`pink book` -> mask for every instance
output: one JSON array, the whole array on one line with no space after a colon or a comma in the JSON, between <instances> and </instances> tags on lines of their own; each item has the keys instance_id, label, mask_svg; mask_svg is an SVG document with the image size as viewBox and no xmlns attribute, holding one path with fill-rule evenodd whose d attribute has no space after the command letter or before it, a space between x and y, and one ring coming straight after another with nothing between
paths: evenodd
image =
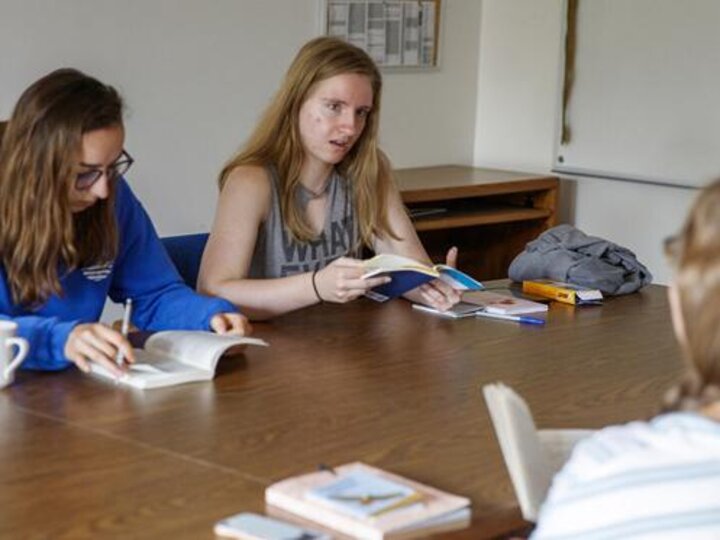
<instances>
[{"instance_id":1,"label":"pink book","mask_svg":"<svg viewBox=\"0 0 720 540\"><path fill-rule=\"evenodd\" d=\"M283 480L268 487L265 493L265 500L268 505L309 520L341 533L360 539L375 540L409 538L467 527L470 522L470 499L451 494L359 462L336 467L335 472L317 471Z\"/></svg>"},{"instance_id":2,"label":"pink book","mask_svg":"<svg viewBox=\"0 0 720 540\"><path fill-rule=\"evenodd\" d=\"M545 304L512 296L508 294L504 294L488 291L470 291L464 293L462 297L463 301L468 303L475 304L482 307L485 312L506 315L511 315L546 312L549 307Z\"/></svg>"}]
</instances>

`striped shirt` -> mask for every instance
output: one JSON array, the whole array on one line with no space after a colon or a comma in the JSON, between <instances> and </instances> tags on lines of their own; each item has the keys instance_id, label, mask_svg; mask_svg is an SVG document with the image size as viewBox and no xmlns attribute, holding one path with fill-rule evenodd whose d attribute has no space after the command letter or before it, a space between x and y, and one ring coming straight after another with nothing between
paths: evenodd
<instances>
[{"instance_id":1,"label":"striped shirt","mask_svg":"<svg viewBox=\"0 0 720 540\"><path fill-rule=\"evenodd\" d=\"M606 539L720 539L720 423L698 414L677 412L660 416L649 422L638 422L606 428L578 444L567 463L555 478L540 513L537 526L531 538L535 540L553 539L558 540L581 538L585 540Z\"/></svg>"}]
</instances>

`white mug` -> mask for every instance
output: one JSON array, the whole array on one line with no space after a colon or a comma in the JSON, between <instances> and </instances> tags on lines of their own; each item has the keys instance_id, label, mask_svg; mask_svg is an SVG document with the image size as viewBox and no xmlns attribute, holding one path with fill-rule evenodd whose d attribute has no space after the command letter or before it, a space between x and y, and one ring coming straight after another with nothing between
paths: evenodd
<instances>
[{"instance_id":1,"label":"white mug","mask_svg":"<svg viewBox=\"0 0 720 540\"><path fill-rule=\"evenodd\" d=\"M13 382L15 371L24 359L27 354L29 347L28 341L21 337L16 337L17 329L17 323L5 320L0 320L0 389L5 387ZM13 346L17 347L17 352L13 355Z\"/></svg>"}]
</instances>

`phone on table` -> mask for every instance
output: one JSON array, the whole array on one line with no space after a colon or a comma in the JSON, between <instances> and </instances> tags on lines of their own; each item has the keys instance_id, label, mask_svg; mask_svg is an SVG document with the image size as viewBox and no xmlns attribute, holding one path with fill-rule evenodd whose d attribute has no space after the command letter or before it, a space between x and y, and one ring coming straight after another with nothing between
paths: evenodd
<instances>
[{"instance_id":1,"label":"phone on table","mask_svg":"<svg viewBox=\"0 0 720 540\"><path fill-rule=\"evenodd\" d=\"M332 537L324 533L314 531L275 519L253 513L244 512L222 519L215 524L214 533L219 536L243 540L332 540Z\"/></svg>"}]
</instances>

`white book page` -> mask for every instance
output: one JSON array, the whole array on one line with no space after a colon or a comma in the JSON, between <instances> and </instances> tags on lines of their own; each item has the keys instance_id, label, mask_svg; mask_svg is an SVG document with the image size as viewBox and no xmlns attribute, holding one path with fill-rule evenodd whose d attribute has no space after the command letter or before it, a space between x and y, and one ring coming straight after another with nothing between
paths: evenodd
<instances>
[{"instance_id":1,"label":"white book page","mask_svg":"<svg viewBox=\"0 0 720 540\"><path fill-rule=\"evenodd\" d=\"M128 365L128 375L152 376L162 374L185 372L192 368L191 367L170 357L145 350L135 349L136 363ZM205 371L198 368L199 371Z\"/></svg>"},{"instance_id":2,"label":"white book page","mask_svg":"<svg viewBox=\"0 0 720 540\"><path fill-rule=\"evenodd\" d=\"M113 381L138 388L153 388L200 380L208 380L212 378L213 373L206 370L187 365L168 357L152 353L145 350L135 349L136 363L126 366L127 372L119 378L101 364L91 363L90 366L93 373Z\"/></svg>"},{"instance_id":3,"label":"white book page","mask_svg":"<svg viewBox=\"0 0 720 540\"><path fill-rule=\"evenodd\" d=\"M554 472L559 471L569 458L575 445L581 440L588 437L594 433L594 430L586 429L546 429L537 431L540 439L544 453L549 465Z\"/></svg>"},{"instance_id":4,"label":"white book page","mask_svg":"<svg viewBox=\"0 0 720 540\"><path fill-rule=\"evenodd\" d=\"M145 346L146 351L159 355L175 359L184 364L192 366L205 371L214 372L219 357L228 349L237 345L247 344L268 346L262 339L239 336L214 334L210 332L194 331L167 331L154 334L146 341Z\"/></svg>"},{"instance_id":5,"label":"white book page","mask_svg":"<svg viewBox=\"0 0 720 540\"><path fill-rule=\"evenodd\" d=\"M393 270L406 268L411 269L417 269L427 273L429 271L436 274L431 267L413 259L393 254L381 254L364 261L364 265L368 272L378 270Z\"/></svg>"}]
</instances>

